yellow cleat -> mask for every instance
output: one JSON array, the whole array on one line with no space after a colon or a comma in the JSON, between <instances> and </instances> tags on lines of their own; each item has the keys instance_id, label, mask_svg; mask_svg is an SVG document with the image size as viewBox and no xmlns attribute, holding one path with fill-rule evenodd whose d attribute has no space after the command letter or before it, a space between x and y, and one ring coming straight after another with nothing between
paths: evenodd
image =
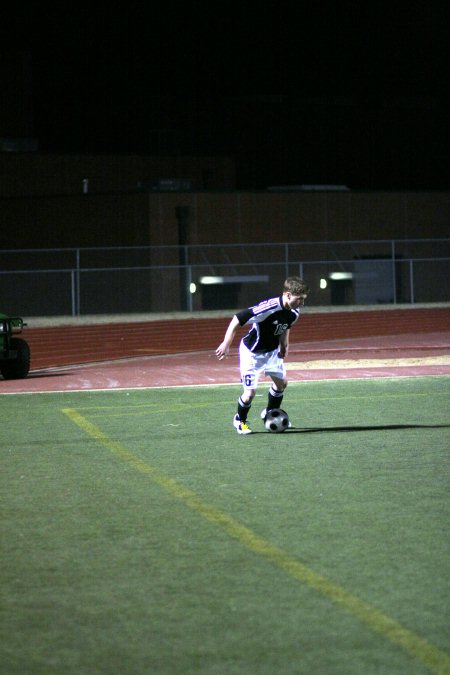
<instances>
[{"instance_id":1,"label":"yellow cleat","mask_svg":"<svg viewBox=\"0 0 450 675\"><path fill-rule=\"evenodd\" d=\"M235 428L238 434L244 435L251 434L252 432L246 421L241 421L238 416L236 414L233 420L233 425Z\"/></svg>"}]
</instances>

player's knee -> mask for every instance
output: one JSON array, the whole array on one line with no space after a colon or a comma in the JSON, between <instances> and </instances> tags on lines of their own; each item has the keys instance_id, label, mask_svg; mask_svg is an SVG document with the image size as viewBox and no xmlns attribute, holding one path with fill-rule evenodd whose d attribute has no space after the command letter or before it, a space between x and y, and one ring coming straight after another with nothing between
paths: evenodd
<instances>
[{"instance_id":1,"label":"player's knee","mask_svg":"<svg viewBox=\"0 0 450 675\"><path fill-rule=\"evenodd\" d=\"M286 388L288 383L287 380L278 380L275 385L274 383L274 388L278 393L282 393L284 392Z\"/></svg>"}]
</instances>

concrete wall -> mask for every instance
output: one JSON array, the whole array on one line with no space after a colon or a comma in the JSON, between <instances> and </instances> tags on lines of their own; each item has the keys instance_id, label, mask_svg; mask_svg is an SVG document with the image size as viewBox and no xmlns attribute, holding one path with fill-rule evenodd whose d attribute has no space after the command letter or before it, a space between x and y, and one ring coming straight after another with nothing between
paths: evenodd
<instances>
[{"instance_id":1,"label":"concrete wall","mask_svg":"<svg viewBox=\"0 0 450 675\"><path fill-rule=\"evenodd\" d=\"M37 153L0 153L0 248L116 246L178 244L179 237L176 207L189 206L187 244L283 242L372 239L438 238L448 237L450 220L450 192L313 192L235 191L236 175L234 160L229 157L164 157L77 155L45 155ZM155 192L148 186L160 179L190 180L191 190L182 192ZM83 193L83 181L88 178L88 194ZM138 189L138 183L145 183L147 187Z\"/></svg>"},{"instance_id":2,"label":"concrete wall","mask_svg":"<svg viewBox=\"0 0 450 675\"><path fill-rule=\"evenodd\" d=\"M175 208L178 204L190 207L189 228L189 243L195 244L216 243L240 243L355 240L366 239L440 238L449 236L450 214L450 193L433 193L313 192L281 193L259 192L238 192L234 193L203 193L178 195L158 194L149 196L149 240L151 244L177 243Z\"/></svg>"},{"instance_id":3,"label":"concrete wall","mask_svg":"<svg viewBox=\"0 0 450 675\"><path fill-rule=\"evenodd\" d=\"M411 193L373 193L369 192L329 193L210 192L156 193L126 193L0 198L0 249L18 248L161 245L178 244L178 223L175 210L179 206L189 206L187 243L196 244L325 241L376 239L444 238L450 235L450 193L443 192Z\"/></svg>"}]
</instances>

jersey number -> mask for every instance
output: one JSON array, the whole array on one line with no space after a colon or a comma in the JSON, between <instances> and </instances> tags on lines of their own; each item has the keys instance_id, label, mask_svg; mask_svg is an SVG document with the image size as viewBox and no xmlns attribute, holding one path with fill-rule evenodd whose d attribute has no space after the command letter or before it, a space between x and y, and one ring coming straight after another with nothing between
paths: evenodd
<instances>
[{"instance_id":1,"label":"jersey number","mask_svg":"<svg viewBox=\"0 0 450 675\"><path fill-rule=\"evenodd\" d=\"M244 379L244 383L245 387L249 388L253 388L254 384L254 379L255 379L253 374L246 374L243 379Z\"/></svg>"}]
</instances>

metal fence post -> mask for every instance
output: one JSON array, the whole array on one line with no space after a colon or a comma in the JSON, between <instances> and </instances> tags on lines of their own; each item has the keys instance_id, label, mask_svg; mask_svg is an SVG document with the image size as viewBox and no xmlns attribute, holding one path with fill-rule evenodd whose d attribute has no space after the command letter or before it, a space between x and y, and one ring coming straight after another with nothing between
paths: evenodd
<instances>
[{"instance_id":1,"label":"metal fence post","mask_svg":"<svg viewBox=\"0 0 450 675\"><path fill-rule=\"evenodd\" d=\"M188 246L187 244L189 236L189 222L190 210L189 206L177 206L175 210L178 223L178 238L179 252L180 274L180 307L182 311L188 310L190 291L187 287L187 272L186 267L188 264Z\"/></svg>"},{"instance_id":2,"label":"metal fence post","mask_svg":"<svg viewBox=\"0 0 450 675\"><path fill-rule=\"evenodd\" d=\"M189 312L193 312L193 295L191 290L192 278L192 266L188 264L186 272L187 279L186 277L187 292L186 290L187 296L187 308Z\"/></svg>"},{"instance_id":3,"label":"metal fence post","mask_svg":"<svg viewBox=\"0 0 450 675\"><path fill-rule=\"evenodd\" d=\"M73 317L76 316L76 272L73 268L71 271L71 313Z\"/></svg>"},{"instance_id":4,"label":"metal fence post","mask_svg":"<svg viewBox=\"0 0 450 675\"><path fill-rule=\"evenodd\" d=\"M80 308L81 304L80 299L80 250L78 247L76 250L76 316L80 316Z\"/></svg>"},{"instance_id":5,"label":"metal fence post","mask_svg":"<svg viewBox=\"0 0 450 675\"><path fill-rule=\"evenodd\" d=\"M391 240L391 246L392 268L392 272L393 294L393 303L395 304L397 303L396 280L396 275L395 252L395 240Z\"/></svg>"}]
</instances>

